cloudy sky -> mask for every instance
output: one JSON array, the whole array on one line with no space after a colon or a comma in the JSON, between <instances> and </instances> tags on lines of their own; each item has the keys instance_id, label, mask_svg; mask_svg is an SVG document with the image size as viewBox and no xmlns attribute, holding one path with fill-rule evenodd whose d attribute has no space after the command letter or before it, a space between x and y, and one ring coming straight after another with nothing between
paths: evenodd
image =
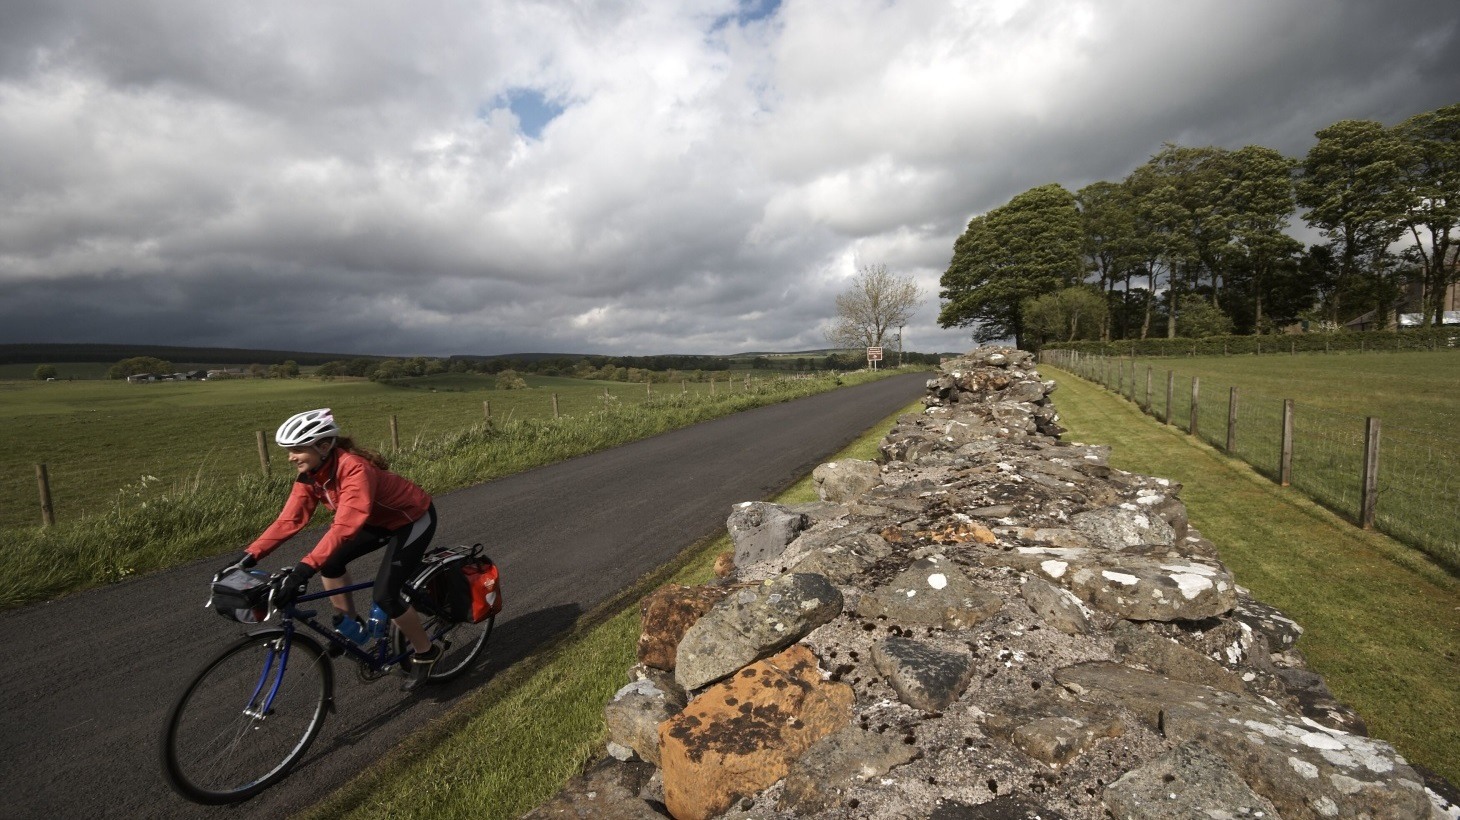
<instances>
[{"instance_id":1,"label":"cloudy sky","mask_svg":"<svg viewBox=\"0 0 1460 820\"><path fill-rule=\"evenodd\" d=\"M1166 143L1267 146L1301 157L1320 128L1351 117L1392 123L1460 100L1460 4L1450 0L662 0L648 2L390 1L6 0L0 7L0 342L126 342L411 355L530 352L709 353L822 348L836 298L861 265L881 264L918 280L928 297L905 336L909 350L967 350L968 331L937 329L937 282L968 219L1037 184L1118 180Z\"/></svg>"}]
</instances>

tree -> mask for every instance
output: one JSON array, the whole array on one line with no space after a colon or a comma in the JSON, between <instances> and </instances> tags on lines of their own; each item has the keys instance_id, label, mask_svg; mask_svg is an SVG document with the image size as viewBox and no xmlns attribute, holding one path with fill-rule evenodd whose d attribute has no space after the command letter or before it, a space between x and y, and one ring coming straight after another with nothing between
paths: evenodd
<instances>
[{"instance_id":1,"label":"tree","mask_svg":"<svg viewBox=\"0 0 1460 820\"><path fill-rule=\"evenodd\" d=\"M1126 185L1104 181L1100 181L1086 186L1075 193L1084 235L1084 252L1090 267L1097 275L1108 302L1116 302L1115 287L1117 281L1124 279L1124 290L1130 292L1132 276L1141 269L1138 246L1136 242L1134 204L1130 190ZM1111 339L1110 313L1108 309L1100 337L1105 340ZM1125 337L1127 328L1122 324L1121 337Z\"/></svg>"},{"instance_id":2,"label":"tree","mask_svg":"<svg viewBox=\"0 0 1460 820\"><path fill-rule=\"evenodd\" d=\"M955 242L953 259L940 280L944 304L938 318L941 327L972 326L974 340L990 341L1013 336L1018 347L1026 342L1021 310L1024 300L1079 283L1084 277L1083 234L1074 196L1059 184L1046 184L1018 195L1005 205L972 219L963 235Z\"/></svg>"},{"instance_id":3,"label":"tree","mask_svg":"<svg viewBox=\"0 0 1460 820\"><path fill-rule=\"evenodd\" d=\"M1460 242L1455 232L1460 229L1460 103L1412 117L1395 128L1396 135L1406 147L1399 167L1405 207L1401 222L1414 239L1413 254L1418 257L1422 287L1422 325L1443 323L1444 295L1450 285L1460 281L1460 269L1452 259Z\"/></svg>"},{"instance_id":4,"label":"tree","mask_svg":"<svg viewBox=\"0 0 1460 820\"><path fill-rule=\"evenodd\" d=\"M1231 334L1233 325L1232 320L1219 308L1197 294L1187 294L1179 301L1176 323L1180 336L1184 338L1202 338L1211 336Z\"/></svg>"},{"instance_id":5,"label":"tree","mask_svg":"<svg viewBox=\"0 0 1460 820\"><path fill-rule=\"evenodd\" d=\"M34 370L33 379L43 381L57 378L59 374L57 369L54 365L46 364L41 364Z\"/></svg>"},{"instance_id":6,"label":"tree","mask_svg":"<svg viewBox=\"0 0 1460 820\"><path fill-rule=\"evenodd\" d=\"M1100 338L1106 323L1108 304L1106 297L1098 288L1090 285L1078 285L1026 300L1022 308L1023 320L1026 333L1040 345L1051 340L1069 341Z\"/></svg>"},{"instance_id":7,"label":"tree","mask_svg":"<svg viewBox=\"0 0 1460 820\"><path fill-rule=\"evenodd\" d=\"M516 371L509 368L499 372L496 377L496 389L501 390L507 390L526 389L528 386L526 382Z\"/></svg>"},{"instance_id":8,"label":"tree","mask_svg":"<svg viewBox=\"0 0 1460 820\"><path fill-rule=\"evenodd\" d=\"M1227 214L1231 243L1230 258L1248 278L1247 283L1253 303L1253 333L1262 333L1264 326L1264 298L1275 284L1274 278L1284 271L1297 271L1292 263L1303 249L1301 243L1287 235L1288 220L1295 203L1292 176L1296 163L1278 152L1259 146L1247 146L1227 156L1227 175L1229 182L1225 190L1223 208Z\"/></svg>"},{"instance_id":9,"label":"tree","mask_svg":"<svg viewBox=\"0 0 1460 820\"><path fill-rule=\"evenodd\" d=\"M112 366L107 373L109 379L124 379L130 376L151 373L155 374L170 373L174 370L172 363L156 358L143 356L125 359Z\"/></svg>"},{"instance_id":10,"label":"tree","mask_svg":"<svg viewBox=\"0 0 1460 820\"><path fill-rule=\"evenodd\" d=\"M1339 292L1334 295L1334 320L1343 321L1339 301L1348 291L1357 293L1362 306L1383 312L1397 292L1389 275L1388 248L1402 233L1407 198L1400 172L1403 149L1395 134L1374 121L1344 120L1317 132L1318 141L1305 156L1297 186L1297 202L1307 210L1302 214L1311 226L1319 228L1335 249L1339 270Z\"/></svg>"},{"instance_id":11,"label":"tree","mask_svg":"<svg viewBox=\"0 0 1460 820\"><path fill-rule=\"evenodd\" d=\"M909 277L901 277L888 271L886 264L865 265L854 278L851 287L836 298L836 321L824 337L834 346L844 348L860 348L881 346L889 329L907 324L923 300L921 288Z\"/></svg>"}]
</instances>

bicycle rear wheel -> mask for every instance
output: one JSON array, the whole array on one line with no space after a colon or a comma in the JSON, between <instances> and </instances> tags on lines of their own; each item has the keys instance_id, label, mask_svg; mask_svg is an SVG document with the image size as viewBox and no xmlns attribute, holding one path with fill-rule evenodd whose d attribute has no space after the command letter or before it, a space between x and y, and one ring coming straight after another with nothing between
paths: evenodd
<instances>
[{"instance_id":1,"label":"bicycle rear wheel","mask_svg":"<svg viewBox=\"0 0 1460 820\"><path fill-rule=\"evenodd\" d=\"M206 805L244 801L279 781L304 754L321 729L331 704L333 684L332 665L320 646L306 636L295 635L289 644L287 663L281 663L282 629L250 635L226 649L199 672L179 697L165 728L162 749L164 768L170 785L186 798Z\"/></svg>"},{"instance_id":2,"label":"bicycle rear wheel","mask_svg":"<svg viewBox=\"0 0 1460 820\"><path fill-rule=\"evenodd\" d=\"M478 658L487 644L494 624L495 616L491 616L479 624L466 621L452 621L438 615L426 616L422 615L422 624L428 635L445 646L444 654L433 666L427 678L428 682L436 683L449 681L465 673ZM391 643L396 652L404 652L409 644L393 622L390 628ZM402 671L410 670L410 660L402 663Z\"/></svg>"}]
</instances>

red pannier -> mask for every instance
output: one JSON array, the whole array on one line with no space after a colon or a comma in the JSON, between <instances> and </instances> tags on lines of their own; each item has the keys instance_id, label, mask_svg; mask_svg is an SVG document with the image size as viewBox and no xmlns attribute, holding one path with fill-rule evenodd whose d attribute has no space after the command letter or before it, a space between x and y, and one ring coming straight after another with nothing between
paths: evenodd
<instances>
[{"instance_id":1,"label":"red pannier","mask_svg":"<svg viewBox=\"0 0 1460 820\"><path fill-rule=\"evenodd\" d=\"M482 554L462 565L461 570L467 581L471 596L470 619L473 623L479 623L501 611L502 607L502 599L499 583L499 572L497 567L486 555Z\"/></svg>"}]
</instances>

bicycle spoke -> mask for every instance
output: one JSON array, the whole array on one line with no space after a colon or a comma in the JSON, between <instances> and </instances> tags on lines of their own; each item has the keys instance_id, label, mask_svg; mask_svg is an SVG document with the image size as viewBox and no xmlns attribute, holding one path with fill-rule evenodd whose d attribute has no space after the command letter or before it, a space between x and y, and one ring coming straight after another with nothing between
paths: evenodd
<instances>
[{"instance_id":1,"label":"bicycle spoke","mask_svg":"<svg viewBox=\"0 0 1460 820\"><path fill-rule=\"evenodd\" d=\"M286 664L281 667L277 655L270 661L272 639L261 636L233 647L201 674L177 705L167 738L166 761L175 785L188 796L210 803L245 798L275 781L301 756L321 726L328 689L327 658L296 639Z\"/></svg>"}]
</instances>

